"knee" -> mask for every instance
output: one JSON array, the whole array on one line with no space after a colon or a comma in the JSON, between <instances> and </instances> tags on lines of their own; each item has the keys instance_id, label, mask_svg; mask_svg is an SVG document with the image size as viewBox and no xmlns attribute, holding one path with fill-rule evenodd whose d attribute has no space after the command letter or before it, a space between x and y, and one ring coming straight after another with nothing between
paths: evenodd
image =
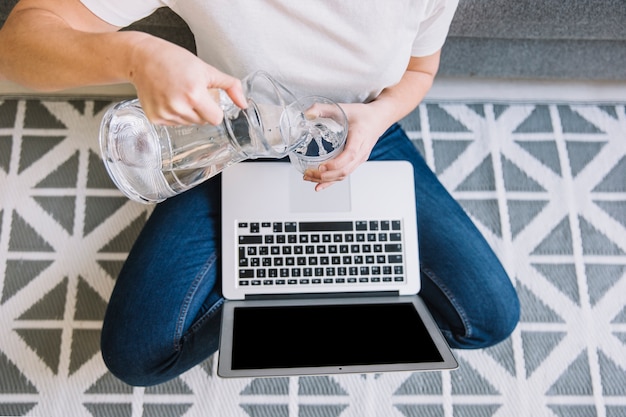
<instances>
[{"instance_id":1,"label":"knee","mask_svg":"<svg viewBox=\"0 0 626 417\"><path fill-rule=\"evenodd\" d=\"M148 371L144 361L133 354L129 354L128 349L131 349L131 346L126 346L126 349L122 349L109 339L103 337L101 341L101 350L102 358L106 366L110 373L123 382L132 386L146 386L151 385Z\"/></svg>"},{"instance_id":2,"label":"knee","mask_svg":"<svg viewBox=\"0 0 626 417\"><path fill-rule=\"evenodd\" d=\"M105 322L101 336L101 353L103 361L110 372L117 378L128 385L135 386L149 386L158 384L164 382L168 379L163 373L164 362L161 358L156 357L148 346L149 340L138 341L134 338L125 337L123 331L117 331L109 326Z\"/></svg>"},{"instance_id":3,"label":"knee","mask_svg":"<svg viewBox=\"0 0 626 417\"><path fill-rule=\"evenodd\" d=\"M465 334L454 336L451 345L456 348L465 349L472 349L487 348L496 345L505 340L511 335L519 323L520 317L520 304L516 293L515 292L510 296L485 302L482 316L484 320L478 320L470 324Z\"/></svg>"}]
</instances>

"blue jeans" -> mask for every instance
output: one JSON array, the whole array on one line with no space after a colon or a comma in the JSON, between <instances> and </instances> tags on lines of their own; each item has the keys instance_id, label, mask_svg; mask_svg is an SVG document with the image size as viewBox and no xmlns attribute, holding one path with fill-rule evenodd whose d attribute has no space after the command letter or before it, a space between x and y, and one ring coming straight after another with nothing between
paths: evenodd
<instances>
[{"instance_id":1,"label":"blue jeans","mask_svg":"<svg viewBox=\"0 0 626 417\"><path fill-rule=\"evenodd\" d=\"M173 378L206 359L218 349L219 332L223 299L220 286L220 226L221 182L219 175L197 187L158 205L139 236L118 278L109 303L102 330L102 353L105 362L112 373L128 384L144 386L158 384ZM493 345L508 337L519 320L519 301L510 280L491 248L463 210L438 181L399 125L395 124L383 135L373 150L370 159L387 160L409 160L414 166L418 220L422 283L421 295L452 348L479 348Z\"/></svg>"}]
</instances>

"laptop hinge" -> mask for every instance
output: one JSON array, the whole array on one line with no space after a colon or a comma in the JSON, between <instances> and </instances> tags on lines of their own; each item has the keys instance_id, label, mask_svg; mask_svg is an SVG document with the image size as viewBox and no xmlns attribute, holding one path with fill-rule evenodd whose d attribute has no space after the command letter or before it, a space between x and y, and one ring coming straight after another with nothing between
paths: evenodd
<instances>
[{"instance_id":1,"label":"laptop hinge","mask_svg":"<svg viewBox=\"0 0 626 417\"><path fill-rule=\"evenodd\" d=\"M368 291L366 292L344 292L322 293L304 293L282 294L253 294L245 296L245 300L265 300L288 299L308 299L315 298L313 299L324 298L346 298L353 297L351 298L371 297L394 296L398 296L400 291L382 291L372 292Z\"/></svg>"}]
</instances>

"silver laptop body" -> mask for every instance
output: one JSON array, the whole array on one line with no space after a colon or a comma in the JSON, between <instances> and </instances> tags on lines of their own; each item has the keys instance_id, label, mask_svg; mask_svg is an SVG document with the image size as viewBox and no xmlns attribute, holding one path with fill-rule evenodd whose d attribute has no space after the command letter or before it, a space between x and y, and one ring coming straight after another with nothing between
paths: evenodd
<instances>
[{"instance_id":1,"label":"silver laptop body","mask_svg":"<svg viewBox=\"0 0 626 417\"><path fill-rule=\"evenodd\" d=\"M412 166L406 161L371 161L362 165L348 178L320 192L315 192L313 183L303 181L300 173L285 162L243 162L222 172L222 289L226 300L222 322L218 374L225 377L236 377L375 372L408 370L454 369L457 363L425 306L418 296L420 281L417 224Z\"/></svg>"}]
</instances>

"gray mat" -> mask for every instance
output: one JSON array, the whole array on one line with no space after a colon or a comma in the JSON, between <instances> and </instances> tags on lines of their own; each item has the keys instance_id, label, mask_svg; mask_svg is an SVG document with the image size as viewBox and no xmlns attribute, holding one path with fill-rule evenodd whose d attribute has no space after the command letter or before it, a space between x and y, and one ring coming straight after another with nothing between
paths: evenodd
<instances>
[{"instance_id":1,"label":"gray mat","mask_svg":"<svg viewBox=\"0 0 626 417\"><path fill-rule=\"evenodd\" d=\"M625 104L509 103L424 103L402 123L435 172L472 217L497 252L514 281L522 301L522 321L511 338L491 349L457 352L461 365L455 372L401 373L316 377L222 380L215 375L214 357L170 383L146 389L128 387L108 373L99 354L98 342L102 316L118 270L151 209L125 200L113 186L102 167L96 137L105 102L96 100L0 99L0 415L113 417L122 416L362 417L367 416L497 416L626 417L626 124Z\"/></svg>"}]
</instances>

